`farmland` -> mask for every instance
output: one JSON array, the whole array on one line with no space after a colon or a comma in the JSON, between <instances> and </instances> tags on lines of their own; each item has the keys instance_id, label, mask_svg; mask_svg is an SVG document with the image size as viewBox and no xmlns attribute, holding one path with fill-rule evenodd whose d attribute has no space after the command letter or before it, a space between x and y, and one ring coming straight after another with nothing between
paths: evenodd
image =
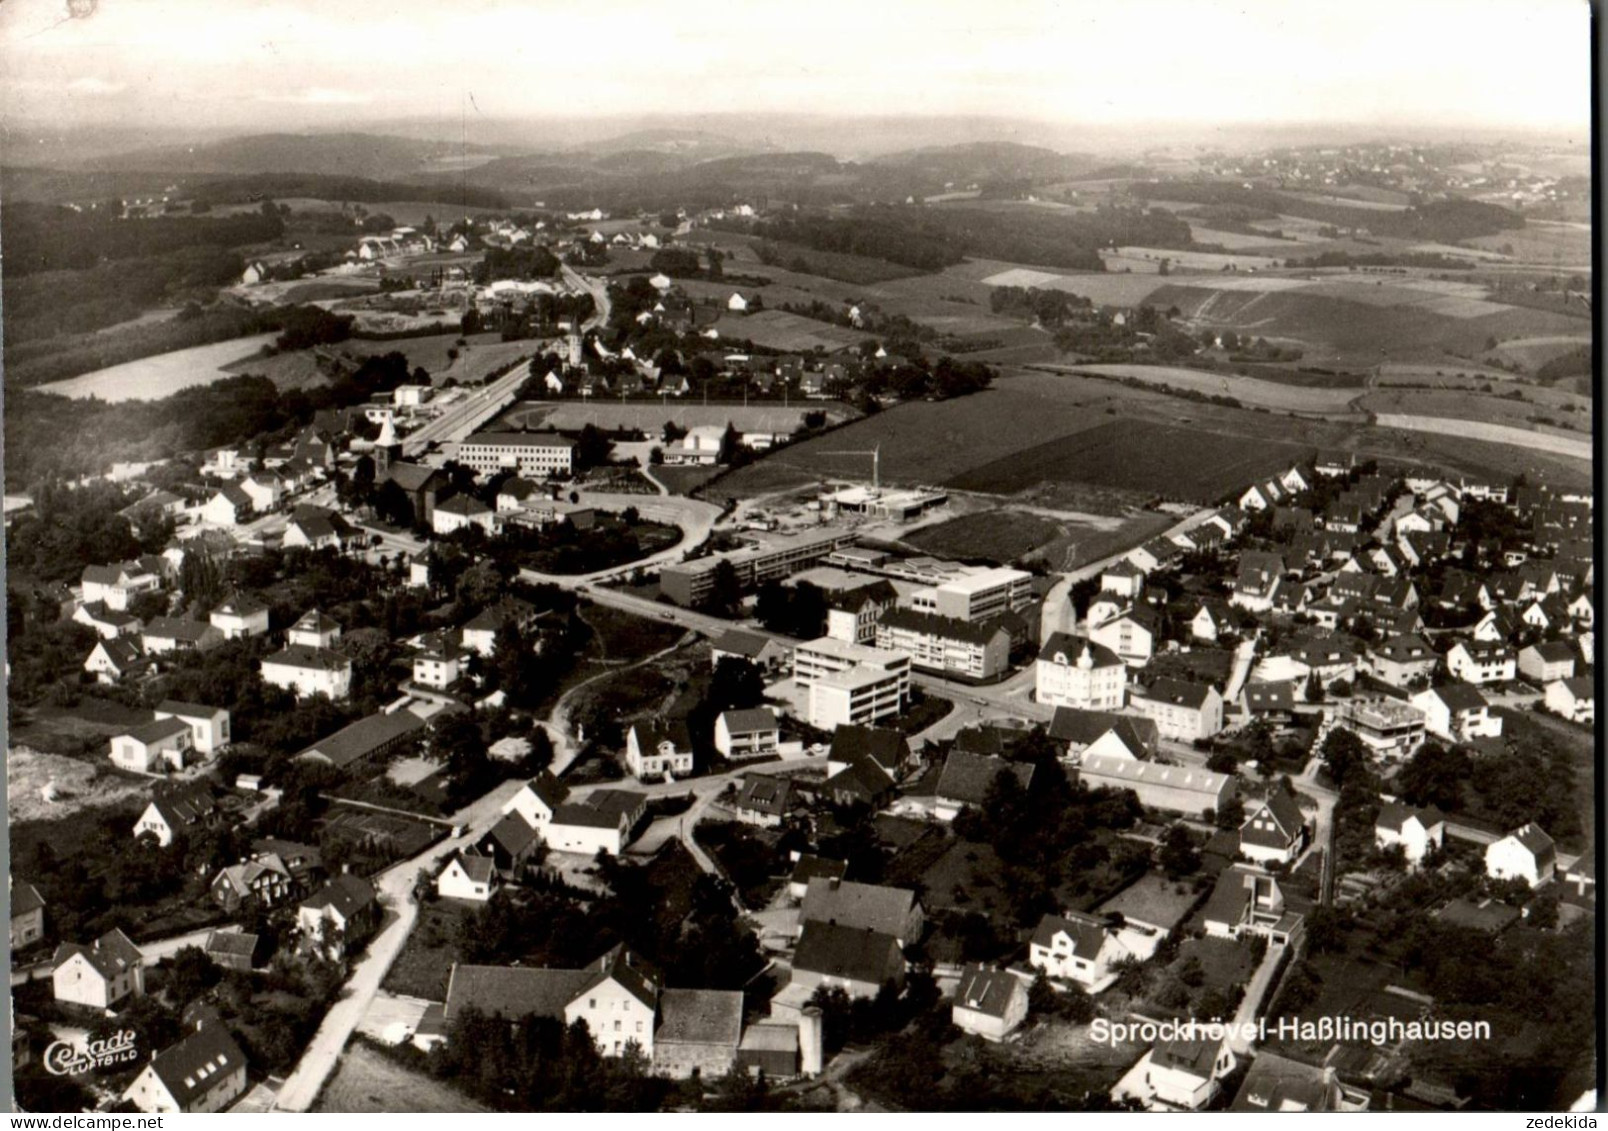
<instances>
[{"instance_id":1,"label":"farmland","mask_svg":"<svg viewBox=\"0 0 1608 1131\"><path fill-rule=\"evenodd\" d=\"M1590 401L1586 398L1556 391L1515 386L1521 400L1466 390L1412 389L1381 389L1370 392L1360 400L1359 407L1378 414L1429 416L1498 424L1519 429L1580 435L1589 433L1592 423ZM1531 418L1539 416L1555 421L1555 427L1538 426ZM1542 397L1549 392L1552 396L1543 402ZM1562 404L1571 404L1573 409L1565 409ZM1553 400L1563 401L1554 407Z\"/></svg>"},{"instance_id":2,"label":"farmland","mask_svg":"<svg viewBox=\"0 0 1608 1131\"><path fill-rule=\"evenodd\" d=\"M255 336L170 352L129 362L66 380L40 386L39 391L80 399L94 397L113 403L131 400L152 400L164 398L182 389L209 384L229 376L224 366L254 355L275 338L274 333Z\"/></svg>"},{"instance_id":3,"label":"farmland","mask_svg":"<svg viewBox=\"0 0 1608 1131\"><path fill-rule=\"evenodd\" d=\"M1127 418L1110 421L1073 436L1059 438L984 465L955 478L953 487L1008 495L1044 481L1067 480L1131 489L1205 504L1214 502L1232 489L1297 462L1311 453L1308 447L1265 437L1248 446L1244 437Z\"/></svg>"},{"instance_id":4,"label":"farmland","mask_svg":"<svg viewBox=\"0 0 1608 1131\"><path fill-rule=\"evenodd\" d=\"M809 352L818 349L831 353L851 348L871 339L870 334L780 310L769 309L744 315L726 313L716 326L725 340L750 341L759 347L791 353Z\"/></svg>"},{"instance_id":5,"label":"farmland","mask_svg":"<svg viewBox=\"0 0 1608 1131\"><path fill-rule=\"evenodd\" d=\"M1022 511L1003 509L964 515L913 532L902 540L907 544L927 553L960 560L985 558L1003 562L1015 561L1048 544L1063 534L1063 526L1046 517Z\"/></svg>"},{"instance_id":6,"label":"farmland","mask_svg":"<svg viewBox=\"0 0 1608 1131\"><path fill-rule=\"evenodd\" d=\"M1045 368L1123 379L1129 379L1216 396L1229 396L1247 405L1257 405L1286 411L1336 414L1348 412L1359 390L1342 388L1307 387L1242 376L1213 373L1200 370L1156 366L1109 364L1071 367L1049 366Z\"/></svg>"},{"instance_id":7,"label":"farmland","mask_svg":"<svg viewBox=\"0 0 1608 1131\"><path fill-rule=\"evenodd\" d=\"M422 367L432 375L438 385L449 376L462 384L477 383L494 371L520 359L542 352L548 343L538 340L503 342L497 333L482 333L463 339L459 334L445 333L411 338L385 340L371 339L350 339L339 344L340 351L356 358L399 352L407 357L410 368ZM449 357L449 351L457 351L457 358ZM462 347L456 344L461 340L466 343Z\"/></svg>"}]
</instances>

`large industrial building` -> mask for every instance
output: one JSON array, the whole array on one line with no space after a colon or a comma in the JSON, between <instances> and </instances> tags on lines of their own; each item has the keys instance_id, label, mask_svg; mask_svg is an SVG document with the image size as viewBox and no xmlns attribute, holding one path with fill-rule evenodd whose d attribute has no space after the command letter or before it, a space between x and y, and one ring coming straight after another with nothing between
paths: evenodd
<instances>
[{"instance_id":1,"label":"large industrial building","mask_svg":"<svg viewBox=\"0 0 1608 1131\"><path fill-rule=\"evenodd\" d=\"M712 591L715 571L721 561L729 561L736 570L739 582L744 589L752 589L767 581L784 577L815 564L854 538L853 532L839 530L820 530L776 537L758 546L665 566L660 571L660 591L676 604L685 607L697 607Z\"/></svg>"}]
</instances>

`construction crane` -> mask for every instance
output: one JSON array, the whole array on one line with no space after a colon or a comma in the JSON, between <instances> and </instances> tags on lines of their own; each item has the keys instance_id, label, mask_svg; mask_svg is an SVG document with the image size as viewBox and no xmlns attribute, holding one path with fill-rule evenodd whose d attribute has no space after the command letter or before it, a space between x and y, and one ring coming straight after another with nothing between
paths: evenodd
<instances>
[{"instance_id":1,"label":"construction crane","mask_svg":"<svg viewBox=\"0 0 1608 1131\"><path fill-rule=\"evenodd\" d=\"M824 456L871 456L873 465L873 491L880 493L880 444L871 450L843 451L831 451L819 453Z\"/></svg>"}]
</instances>

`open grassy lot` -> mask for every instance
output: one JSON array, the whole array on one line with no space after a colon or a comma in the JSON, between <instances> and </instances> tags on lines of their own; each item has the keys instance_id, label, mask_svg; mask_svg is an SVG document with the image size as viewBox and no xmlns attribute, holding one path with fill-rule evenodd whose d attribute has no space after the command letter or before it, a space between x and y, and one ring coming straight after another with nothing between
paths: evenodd
<instances>
[{"instance_id":1,"label":"open grassy lot","mask_svg":"<svg viewBox=\"0 0 1608 1131\"><path fill-rule=\"evenodd\" d=\"M312 1108L315 1112L454 1113L482 1113L488 1110L477 1102L428 1076L389 1059L358 1040L348 1045L333 1076Z\"/></svg>"},{"instance_id":2,"label":"open grassy lot","mask_svg":"<svg viewBox=\"0 0 1608 1131\"><path fill-rule=\"evenodd\" d=\"M663 484L673 495L691 495L700 487L720 473L719 468L694 466L662 466L651 469L653 477Z\"/></svg>"},{"instance_id":3,"label":"open grassy lot","mask_svg":"<svg viewBox=\"0 0 1608 1131\"><path fill-rule=\"evenodd\" d=\"M69 816L87 809L143 799L150 787L146 781L94 762L39 751L24 745L13 745L8 748L6 763L8 817L13 824L25 821L47 821ZM47 785L53 788L55 801L45 801L44 792Z\"/></svg>"},{"instance_id":4,"label":"open grassy lot","mask_svg":"<svg viewBox=\"0 0 1608 1131\"><path fill-rule=\"evenodd\" d=\"M460 933L463 923L474 911L467 902L447 899L421 901L416 925L406 944L395 960L383 983L383 988L393 993L437 1001L445 1000L451 966L458 959Z\"/></svg>"},{"instance_id":5,"label":"open grassy lot","mask_svg":"<svg viewBox=\"0 0 1608 1131\"><path fill-rule=\"evenodd\" d=\"M1110 421L1071 437L1063 437L976 468L956 478L953 485L965 490L1009 494L1047 480L1074 480L1118 487L1206 504L1218 500L1233 489L1304 459L1309 451L1302 445L1277 441L1270 435L1254 446L1241 437L1129 418Z\"/></svg>"},{"instance_id":6,"label":"open grassy lot","mask_svg":"<svg viewBox=\"0 0 1608 1131\"><path fill-rule=\"evenodd\" d=\"M1521 429L1547 431L1548 427L1531 418L1543 417L1553 421L1551 428L1562 433L1589 433L1591 428L1591 406L1587 399L1569 393L1563 402L1574 406L1573 411L1565 410L1562 404L1533 404L1528 390L1520 389L1521 400L1469 390L1381 389L1370 392L1360 400L1359 406L1373 413L1446 417L1504 425ZM1536 389L1537 394L1551 391ZM1561 399L1555 396L1548 401Z\"/></svg>"},{"instance_id":7,"label":"open grassy lot","mask_svg":"<svg viewBox=\"0 0 1608 1131\"><path fill-rule=\"evenodd\" d=\"M1065 532L1065 526L1048 518L1026 512L1006 509L964 515L914 532L902 540L907 544L937 556L964 560L985 559L1001 562L1014 561L1048 544Z\"/></svg>"},{"instance_id":8,"label":"open grassy lot","mask_svg":"<svg viewBox=\"0 0 1608 1131\"><path fill-rule=\"evenodd\" d=\"M10 720L10 741L50 754L73 756L84 755L96 760L103 759L109 749L105 741L131 727L150 721L149 712L134 709L112 701L85 695L72 707L49 705L15 713Z\"/></svg>"},{"instance_id":9,"label":"open grassy lot","mask_svg":"<svg viewBox=\"0 0 1608 1131\"><path fill-rule=\"evenodd\" d=\"M723 339L753 342L756 346L787 352L808 352L818 349L831 353L854 347L873 337L864 332L775 309L768 309L748 314L724 313L716 325Z\"/></svg>"},{"instance_id":10,"label":"open grassy lot","mask_svg":"<svg viewBox=\"0 0 1608 1131\"><path fill-rule=\"evenodd\" d=\"M460 384L477 382L493 371L523 357L530 357L542 352L547 343L535 339L503 343L497 333L478 334L467 338L464 346L457 345L461 335L447 333L389 340L351 339L339 345L340 351L356 359L399 351L407 357L410 368L421 367L431 374L437 384L449 377L455 378ZM450 350L456 350L459 356L455 359L448 356Z\"/></svg>"},{"instance_id":11,"label":"open grassy lot","mask_svg":"<svg viewBox=\"0 0 1608 1131\"><path fill-rule=\"evenodd\" d=\"M1175 367L1120 364L1102 364L1071 367L1049 366L1044 368L1122 378L1130 378L1214 396L1230 396L1246 405L1301 412L1344 413L1359 390L1310 386Z\"/></svg>"}]
</instances>

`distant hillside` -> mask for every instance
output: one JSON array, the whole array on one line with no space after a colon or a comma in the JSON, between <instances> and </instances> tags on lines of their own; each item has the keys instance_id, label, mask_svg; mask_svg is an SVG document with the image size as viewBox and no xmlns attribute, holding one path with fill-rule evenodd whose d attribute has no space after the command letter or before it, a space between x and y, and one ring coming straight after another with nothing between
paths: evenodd
<instances>
[{"instance_id":1,"label":"distant hillside","mask_svg":"<svg viewBox=\"0 0 1608 1131\"><path fill-rule=\"evenodd\" d=\"M761 147L745 143L727 135L695 129L659 128L634 131L599 141L577 145L572 149L602 158L628 153L648 152L681 156L687 163L750 152Z\"/></svg>"},{"instance_id":2,"label":"distant hillside","mask_svg":"<svg viewBox=\"0 0 1608 1131\"><path fill-rule=\"evenodd\" d=\"M482 164L507 152L437 140L421 140L361 133L335 133L327 134L261 134L199 144L163 146L98 157L82 162L82 168L125 171L154 170L172 175L282 173L289 172L359 177L377 180L395 180Z\"/></svg>"},{"instance_id":3,"label":"distant hillside","mask_svg":"<svg viewBox=\"0 0 1608 1131\"><path fill-rule=\"evenodd\" d=\"M956 184L1008 180L1044 180L1080 176L1097 167L1097 159L1079 154L1064 154L1048 148L1001 141L982 141L949 146L929 147L879 156L867 164L913 170Z\"/></svg>"}]
</instances>

